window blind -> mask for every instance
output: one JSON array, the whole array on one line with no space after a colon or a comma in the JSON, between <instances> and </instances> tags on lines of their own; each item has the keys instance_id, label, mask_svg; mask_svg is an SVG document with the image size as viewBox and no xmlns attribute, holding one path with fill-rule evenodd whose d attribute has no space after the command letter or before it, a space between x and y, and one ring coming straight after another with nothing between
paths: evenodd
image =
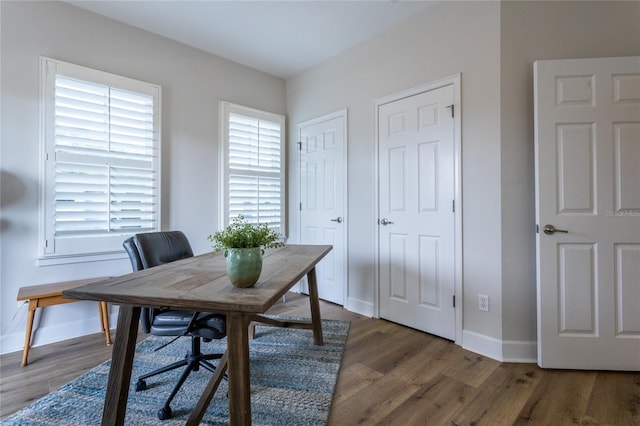
<instances>
[{"instance_id":1,"label":"window blind","mask_svg":"<svg viewBox=\"0 0 640 426\"><path fill-rule=\"evenodd\" d=\"M122 240L135 233L160 230L160 98L161 88L157 85L41 56L41 114L42 156L39 260L49 264L67 263L106 258L122 250Z\"/></svg>"},{"instance_id":2,"label":"window blind","mask_svg":"<svg viewBox=\"0 0 640 426\"><path fill-rule=\"evenodd\" d=\"M283 225L283 142L283 126L281 122L267 120L246 114L228 113L228 147L227 154L228 180L227 221L241 213L250 223L265 223L271 228L282 233Z\"/></svg>"},{"instance_id":3,"label":"window blind","mask_svg":"<svg viewBox=\"0 0 640 426\"><path fill-rule=\"evenodd\" d=\"M142 232L154 229L156 220L154 211L157 195L156 186L157 178L154 170L153 97L57 75L55 81L55 173L54 188L55 196L54 219L55 236L65 236L81 234L97 234L124 231Z\"/></svg>"}]
</instances>

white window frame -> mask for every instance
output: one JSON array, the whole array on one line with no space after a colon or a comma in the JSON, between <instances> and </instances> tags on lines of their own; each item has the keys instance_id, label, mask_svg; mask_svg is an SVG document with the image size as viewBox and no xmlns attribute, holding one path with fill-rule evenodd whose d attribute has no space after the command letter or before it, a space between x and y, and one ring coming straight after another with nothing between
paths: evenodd
<instances>
[{"instance_id":1,"label":"white window frame","mask_svg":"<svg viewBox=\"0 0 640 426\"><path fill-rule=\"evenodd\" d=\"M280 126L280 194L280 226L273 229L284 237L286 236L287 223L286 206L286 151L286 137L285 116L231 103L224 101L220 101L220 124L221 134L220 138L221 152L221 192L222 196L220 214L220 219L221 227L225 227L229 225L230 221L229 212L229 178L230 174L229 159L229 118L230 114L234 114L246 116L255 119L278 123Z\"/></svg>"},{"instance_id":2,"label":"white window frame","mask_svg":"<svg viewBox=\"0 0 640 426\"><path fill-rule=\"evenodd\" d=\"M110 259L121 257L118 254L123 252L122 243L125 239L139 231L133 230L129 232L123 230L102 232L97 234L88 233L84 234L61 236L55 236L55 188L54 181L56 170L55 135L55 94L56 76L61 76L106 86L111 88L145 95L153 97L153 143L152 172L155 177L153 224L152 229L145 229L145 232L160 230L161 218L161 133L161 86L41 56L40 61L41 81L40 90L41 160L42 166L40 176L41 187L40 202L40 241L37 259L40 265ZM110 164L109 157L105 157L105 165Z\"/></svg>"}]
</instances>

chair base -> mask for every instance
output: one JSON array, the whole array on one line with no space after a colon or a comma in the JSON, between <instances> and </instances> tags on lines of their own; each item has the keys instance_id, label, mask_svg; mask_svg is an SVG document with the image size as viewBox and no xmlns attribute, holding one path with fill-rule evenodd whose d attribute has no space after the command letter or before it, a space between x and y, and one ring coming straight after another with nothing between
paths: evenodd
<instances>
[{"instance_id":1,"label":"chair base","mask_svg":"<svg viewBox=\"0 0 640 426\"><path fill-rule=\"evenodd\" d=\"M165 403L164 407L157 412L158 417L161 421L172 417L172 413L170 404L192 371L197 371L202 367L212 372L217 368L208 361L221 358L224 354L201 354L201 342L199 337L192 336L191 341L191 352L186 355L184 359L141 376L138 379L135 387L135 391L143 391L147 389L146 379L182 367L186 367Z\"/></svg>"}]
</instances>

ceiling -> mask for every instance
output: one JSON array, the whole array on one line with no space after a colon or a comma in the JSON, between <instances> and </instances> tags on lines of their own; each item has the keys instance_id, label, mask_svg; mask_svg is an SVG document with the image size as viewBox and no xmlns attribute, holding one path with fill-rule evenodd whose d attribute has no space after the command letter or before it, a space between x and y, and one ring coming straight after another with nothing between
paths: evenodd
<instances>
[{"instance_id":1,"label":"ceiling","mask_svg":"<svg viewBox=\"0 0 640 426\"><path fill-rule=\"evenodd\" d=\"M74 0L67 3L128 24L285 79L330 58L436 4L436 0L404 1L393 0L327 1L302 0L292 1L221 1L217 0L185 1L170 0L132 1L104 0L96 1Z\"/></svg>"}]
</instances>

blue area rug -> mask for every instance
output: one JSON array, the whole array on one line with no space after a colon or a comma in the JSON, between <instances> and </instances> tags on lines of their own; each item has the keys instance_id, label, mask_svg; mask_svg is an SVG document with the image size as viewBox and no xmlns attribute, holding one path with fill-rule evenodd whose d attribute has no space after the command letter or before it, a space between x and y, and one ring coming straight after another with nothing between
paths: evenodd
<instances>
[{"instance_id":1,"label":"blue area rug","mask_svg":"<svg viewBox=\"0 0 640 426\"><path fill-rule=\"evenodd\" d=\"M323 320L324 346L315 346L311 330L263 327L257 326L255 339L250 341L252 425L322 425L326 424L349 330L349 321ZM110 361L106 362L28 406L0 423L0 425L100 425ZM171 404L174 417L160 422L156 414L170 393L182 370L165 373L147 380L148 389L140 392L130 388L125 424L130 425L183 425L206 385L212 373L202 368L197 372L193 372ZM190 338L184 337L158 351L153 351L171 338L151 336L137 345L132 377L133 386L136 377L182 358L190 348ZM222 381L202 421L204 425L228 425L227 381ZM226 339L203 344L202 349L205 353L223 352L226 346Z\"/></svg>"}]
</instances>

